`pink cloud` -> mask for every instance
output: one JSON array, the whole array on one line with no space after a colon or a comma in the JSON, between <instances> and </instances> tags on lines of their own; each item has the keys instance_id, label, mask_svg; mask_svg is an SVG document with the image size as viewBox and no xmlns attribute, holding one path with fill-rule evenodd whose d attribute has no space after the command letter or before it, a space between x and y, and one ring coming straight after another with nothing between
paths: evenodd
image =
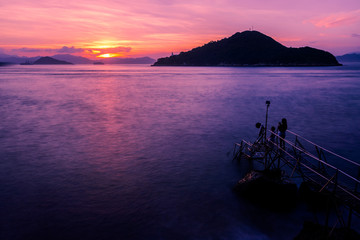
<instances>
[{"instance_id":1,"label":"pink cloud","mask_svg":"<svg viewBox=\"0 0 360 240\"><path fill-rule=\"evenodd\" d=\"M76 53L80 53L84 51L84 49L80 48L75 48L74 46L70 47L64 46L61 48L56 49L48 48L28 48L26 47L14 49L10 50L13 52L30 53L38 53L42 52L55 53L69 53L67 54Z\"/></svg>"},{"instance_id":2,"label":"pink cloud","mask_svg":"<svg viewBox=\"0 0 360 240\"><path fill-rule=\"evenodd\" d=\"M31 48L23 47L25 48L11 49L12 52L31 53L36 53L46 51L48 51L52 49L47 49L35 48Z\"/></svg>"},{"instance_id":3,"label":"pink cloud","mask_svg":"<svg viewBox=\"0 0 360 240\"><path fill-rule=\"evenodd\" d=\"M69 47L64 46L56 51L59 53L69 53L67 54L76 53L80 53L84 51L84 49L80 48L76 48L73 46L69 48Z\"/></svg>"},{"instance_id":4,"label":"pink cloud","mask_svg":"<svg viewBox=\"0 0 360 240\"><path fill-rule=\"evenodd\" d=\"M120 47L100 48L77 48L73 46L71 47L64 46L60 48L31 48L25 47L21 48L11 49L10 52L17 54L27 55L36 54L73 54L77 55L78 54L85 54L93 56L97 56L103 54L112 53L114 54L127 53L131 51L131 47L126 47L118 46Z\"/></svg>"},{"instance_id":5,"label":"pink cloud","mask_svg":"<svg viewBox=\"0 0 360 240\"><path fill-rule=\"evenodd\" d=\"M360 9L348 12L342 12L334 14L332 14L326 17L319 19L314 19L310 20L311 23L318 27L332 28L337 27L347 26L357 24L359 27L360 23Z\"/></svg>"}]
</instances>

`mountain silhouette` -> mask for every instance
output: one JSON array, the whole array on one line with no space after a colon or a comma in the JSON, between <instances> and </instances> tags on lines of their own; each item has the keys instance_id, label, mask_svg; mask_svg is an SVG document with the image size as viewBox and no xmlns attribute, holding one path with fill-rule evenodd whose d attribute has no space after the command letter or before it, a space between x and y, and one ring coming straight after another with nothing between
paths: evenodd
<instances>
[{"instance_id":1,"label":"mountain silhouette","mask_svg":"<svg viewBox=\"0 0 360 240\"><path fill-rule=\"evenodd\" d=\"M335 66L340 65L336 59L331 53L309 47L295 48L289 48L279 43L270 37L263 34L257 31L245 31L240 33L236 33L232 36L218 41L212 41L201 47L195 48L187 52L182 52L178 55L171 55L173 56L158 59L153 66Z\"/></svg>"},{"instance_id":2,"label":"mountain silhouette","mask_svg":"<svg viewBox=\"0 0 360 240\"><path fill-rule=\"evenodd\" d=\"M55 59L51 57L42 57L40 58L33 63L34 65L43 64L74 64L69 62L68 62Z\"/></svg>"},{"instance_id":3,"label":"mountain silhouette","mask_svg":"<svg viewBox=\"0 0 360 240\"><path fill-rule=\"evenodd\" d=\"M131 58L118 58L115 57L111 58L107 58L101 59L101 63L102 62L106 64L152 64L157 61L156 60L149 57Z\"/></svg>"},{"instance_id":4,"label":"mountain silhouette","mask_svg":"<svg viewBox=\"0 0 360 240\"><path fill-rule=\"evenodd\" d=\"M93 61L90 60L84 57L71 55L72 54L57 54L50 57L54 58L58 60L69 62L75 64L92 64Z\"/></svg>"},{"instance_id":5,"label":"mountain silhouette","mask_svg":"<svg viewBox=\"0 0 360 240\"><path fill-rule=\"evenodd\" d=\"M351 53L347 54L339 56L336 57L338 61L343 62L360 62L360 53Z\"/></svg>"},{"instance_id":6,"label":"mountain silhouette","mask_svg":"<svg viewBox=\"0 0 360 240\"><path fill-rule=\"evenodd\" d=\"M114 58L105 58L100 60L105 63L108 64L152 64L157 61L156 60L149 57L129 58L123 58L117 57L119 58L112 57ZM58 54L56 55L50 56L50 57L55 59L75 64L93 64L94 61L97 61L101 59L94 60L89 59L84 57L71 55L72 54ZM0 53L0 62L4 62L16 64L26 63L30 63L32 64L36 61L42 57L43 56L31 57L21 57L14 55L9 55Z\"/></svg>"}]
</instances>

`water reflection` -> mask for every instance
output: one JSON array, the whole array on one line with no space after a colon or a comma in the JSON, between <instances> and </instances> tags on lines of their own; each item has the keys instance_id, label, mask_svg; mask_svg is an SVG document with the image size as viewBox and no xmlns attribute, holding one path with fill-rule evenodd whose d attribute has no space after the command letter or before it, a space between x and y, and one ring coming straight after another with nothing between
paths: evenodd
<instances>
[{"instance_id":1,"label":"water reflection","mask_svg":"<svg viewBox=\"0 0 360 240\"><path fill-rule=\"evenodd\" d=\"M159 68L144 66L74 66L51 67L40 66L12 66L4 68L0 75L0 146L0 171L1 225L7 227L0 235L5 239L20 239L26 236L54 239L109 239L119 236L125 239L171 239L175 238L196 239L218 238L235 239L239 237L261 239L287 239L300 229L302 224L299 214L271 217L235 197L230 189L242 174L231 162L227 155L235 142L243 138L253 140L257 133L253 123L265 121L265 100L272 100L269 112L269 125L276 125L281 118L287 117L290 129L334 151L354 159L360 154L356 147L360 138L360 127L355 123L360 122L360 70L351 68L183 68L179 67ZM270 224L266 227L258 222L266 217Z\"/></svg>"}]
</instances>

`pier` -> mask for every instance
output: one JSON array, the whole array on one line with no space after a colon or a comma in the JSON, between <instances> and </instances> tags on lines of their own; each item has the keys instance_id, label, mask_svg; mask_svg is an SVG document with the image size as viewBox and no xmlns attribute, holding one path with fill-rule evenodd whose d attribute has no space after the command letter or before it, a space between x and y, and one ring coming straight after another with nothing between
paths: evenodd
<instances>
[{"instance_id":1,"label":"pier","mask_svg":"<svg viewBox=\"0 0 360 240\"><path fill-rule=\"evenodd\" d=\"M301 185L311 186L311 191L318 196L322 196L320 204L326 206L327 210L325 222L327 228L329 224L330 207L335 211L337 220L333 228L337 226L346 227L350 228L353 216L360 217L360 163L354 161L339 155L305 138L294 132L286 130L286 138L280 137L277 133L267 130L265 125L265 132L253 143L243 140L239 143L235 143L233 154L233 161L249 161L252 165L255 161L263 165L264 170L280 169L286 177L302 183ZM285 146L280 147L279 140L285 141ZM273 134L273 141L265 137ZM309 200L314 201L313 196Z\"/></svg>"}]
</instances>

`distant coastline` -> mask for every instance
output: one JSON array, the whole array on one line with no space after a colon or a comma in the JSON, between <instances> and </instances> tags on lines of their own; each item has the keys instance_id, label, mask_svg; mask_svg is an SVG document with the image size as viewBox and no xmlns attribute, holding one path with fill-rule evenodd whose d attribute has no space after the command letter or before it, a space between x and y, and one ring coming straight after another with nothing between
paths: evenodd
<instances>
[{"instance_id":1,"label":"distant coastline","mask_svg":"<svg viewBox=\"0 0 360 240\"><path fill-rule=\"evenodd\" d=\"M64 61L74 64L93 64L97 62L101 62L105 64L147 64L157 66L198 66L184 63L180 64L158 64L156 60L148 57L136 58L113 58L97 60L91 60L84 57L71 55L72 54L57 54L50 57L57 60ZM310 64L292 63L288 64L274 63L263 63L249 64L250 63L234 64L236 63L231 64L222 62L215 65L199 65L202 66L208 66L231 67L290 67L297 66L295 67L312 66L330 66L327 64L322 65L320 64ZM33 65L35 61L41 58L40 56L36 57L21 57L10 55L0 54L0 66L6 66L15 64L28 65ZM360 63L360 53L348 53L340 56L336 56L336 60L338 61L339 65L351 63ZM165 57L165 59L170 58L171 60L174 56L178 56L185 53L181 53L178 55L174 55L169 57Z\"/></svg>"},{"instance_id":2,"label":"distant coastline","mask_svg":"<svg viewBox=\"0 0 360 240\"><path fill-rule=\"evenodd\" d=\"M360 64L360 53L351 53L347 54L339 56L336 57L339 62L347 63L350 62L359 62Z\"/></svg>"},{"instance_id":3,"label":"distant coastline","mask_svg":"<svg viewBox=\"0 0 360 240\"><path fill-rule=\"evenodd\" d=\"M68 62L74 64L94 64L94 62L101 62L105 64L149 64L149 65L153 64L156 60L152 58L148 57L132 58L105 58L100 60L92 60L84 57L71 55L72 54L56 54L58 55L48 56L56 60ZM21 57L14 55L0 54L0 63L14 64L31 65L44 56L30 57ZM1 66L6 64L0 64Z\"/></svg>"}]
</instances>

